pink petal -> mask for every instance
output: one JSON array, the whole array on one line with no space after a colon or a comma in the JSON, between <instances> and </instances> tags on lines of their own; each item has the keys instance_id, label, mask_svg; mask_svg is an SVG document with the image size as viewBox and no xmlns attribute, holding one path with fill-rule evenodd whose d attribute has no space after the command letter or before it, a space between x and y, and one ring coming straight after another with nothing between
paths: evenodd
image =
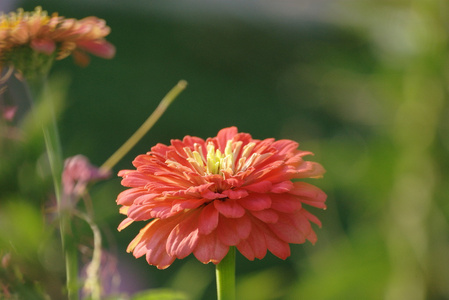
<instances>
[{"instance_id":1,"label":"pink petal","mask_svg":"<svg viewBox=\"0 0 449 300\"><path fill-rule=\"evenodd\" d=\"M148 250L146 254L146 259L149 265L154 265L159 269L165 269L169 267L174 261L176 257L170 256L168 255L165 250L156 248L153 248Z\"/></svg>"},{"instance_id":2,"label":"pink petal","mask_svg":"<svg viewBox=\"0 0 449 300\"><path fill-rule=\"evenodd\" d=\"M159 203L161 204L151 206L151 210L150 214L151 218L155 218L166 219L176 214L176 211L174 214L172 211L172 206L169 204L171 203Z\"/></svg>"},{"instance_id":3,"label":"pink petal","mask_svg":"<svg viewBox=\"0 0 449 300\"><path fill-rule=\"evenodd\" d=\"M3 107L2 116L5 120L10 121L12 121L14 118L18 109L18 106L5 106L7 107ZM0 81L1 83L4 78L1 78L1 75L0 77ZM1 90L0 88L0 92L1 94ZM5 76L7 76L6 74Z\"/></svg>"},{"instance_id":4,"label":"pink petal","mask_svg":"<svg viewBox=\"0 0 449 300\"><path fill-rule=\"evenodd\" d=\"M258 211L266 209L271 207L272 201L269 195L265 194L257 194L253 193L255 194L250 194L249 196L239 200L239 204L245 208L245 209L253 211Z\"/></svg>"},{"instance_id":5,"label":"pink petal","mask_svg":"<svg viewBox=\"0 0 449 300\"><path fill-rule=\"evenodd\" d=\"M326 172L322 165L315 162L305 161L300 165L298 166L296 170L296 174L294 178L321 178L324 173Z\"/></svg>"},{"instance_id":6,"label":"pink petal","mask_svg":"<svg viewBox=\"0 0 449 300\"><path fill-rule=\"evenodd\" d=\"M120 231L127 227L132 223L134 222L134 220L130 218L127 218L125 219L120 223L118 227L118 231Z\"/></svg>"},{"instance_id":7,"label":"pink petal","mask_svg":"<svg viewBox=\"0 0 449 300\"><path fill-rule=\"evenodd\" d=\"M292 220L295 224L296 228L301 231L306 238L307 239L313 244L316 242L317 238L315 233L313 230L308 218L311 215L304 209L299 210L301 211L296 212L294 216L293 215Z\"/></svg>"},{"instance_id":8,"label":"pink petal","mask_svg":"<svg viewBox=\"0 0 449 300\"><path fill-rule=\"evenodd\" d=\"M192 148L193 150L195 145L196 144L200 145L203 149L205 151L206 151L206 146L204 140L198 137L190 136L188 135L184 137L182 142L183 142L184 145ZM204 153L202 154L206 154L206 152L202 152Z\"/></svg>"},{"instance_id":9,"label":"pink petal","mask_svg":"<svg viewBox=\"0 0 449 300\"><path fill-rule=\"evenodd\" d=\"M147 194L147 192L145 189L137 188L132 188L124 191L119 194L116 201L118 205L126 205L128 206L132 204L137 197Z\"/></svg>"},{"instance_id":10,"label":"pink petal","mask_svg":"<svg viewBox=\"0 0 449 300\"><path fill-rule=\"evenodd\" d=\"M237 245L241 240L246 239L249 235L251 231L251 223L248 217L244 217L235 219L228 219L224 217L220 217L219 223L216 229L216 233L219 239L223 244L228 246Z\"/></svg>"},{"instance_id":11,"label":"pink petal","mask_svg":"<svg viewBox=\"0 0 449 300\"><path fill-rule=\"evenodd\" d=\"M250 260L254 260L254 258L262 259L266 254L267 250L267 246L265 236L263 232L257 222L253 222L252 225L251 232L247 239L241 241L237 246L237 248L243 256Z\"/></svg>"},{"instance_id":12,"label":"pink petal","mask_svg":"<svg viewBox=\"0 0 449 300\"><path fill-rule=\"evenodd\" d=\"M198 231L197 221L198 213L194 214L189 214L188 216L184 216L182 221L174 227L169 236L167 240L167 253L170 255L180 259L184 258L192 253L193 249L197 246L199 236Z\"/></svg>"},{"instance_id":13,"label":"pink petal","mask_svg":"<svg viewBox=\"0 0 449 300\"><path fill-rule=\"evenodd\" d=\"M30 43L31 48L32 48L38 52L40 52L50 55L55 51L56 47L55 42L51 40L41 39L32 39Z\"/></svg>"},{"instance_id":14,"label":"pink petal","mask_svg":"<svg viewBox=\"0 0 449 300\"><path fill-rule=\"evenodd\" d=\"M261 181L248 185L247 184L244 188L250 191L256 192L259 193L265 193L271 190L272 186L272 183L269 181Z\"/></svg>"},{"instance_id":15,"label":"pink petal","mask_svg":"<svg viewBox=\"0 0 449 300\"><path fill-rule=\"evenodd\" d=\"M283 139L285 140L280 140L273 142L273 144L271 146L277 149L277 155L282 156L291 153L296 152L294 151L298 148L299 144L291 140L289 140Z\"/></svg>"},{"instance_id":16,"label":"pink petal","mask_svg":"<svg viewBox=\"0 0 449 300\"><path fill-rule=\"evenodd\" d=\"M170 146L165 145L160 143L157 144L151 148L151 153L155 155L157 155L161 157L166 157L167 152L170 150Z\"/></svg>"},{"instance_id":17,"label":"pink petal","mask_svg":"<svg viewBox=\"0 0 449 300\"><path fill-rule=\"evenodd\" d=\"M242 217L245 213L245 209L236 202L238 200L233 200L227 199L229 200L215 200L214 203L215 207L220 213L226 217L231 218L238 218Z\"/></svg>"},{"instance_id":18,"label":"pink petal","mask_svg":"<svg viewBox=\"0 0 449 300\"><path fill-rule=\"evenodd\" d=\"M188 198L186 199L177 199L172 202L172 207L171 211L173 212L177 212L182 211L186 209L193 209L197 208L202 205L208 200L206 199L202 198L196 199L198 198Z\"/></svg>"},{"instance_id":19,"label":"pink petal","mask_svg":"<svg viewBox=\"0 0 449 300\"><path fill-rule=\"evenodd\" d=\"M218 133L216 138L218 146L218 148L223 154L228 140L232 140L235 135L237 135L238 131L239 130L235 127L229 127L227 128L221 129Z\"/></svg>"},{"instance_id":20,"label":"pink petal","mask_svg":"<svg viewBox=\"0 0 449 300\"><path fill-rule=\"evenodd\" d=\"M289 194L271 194L270 196L272 201L271 208L280 212L291 213L295 211L298 211L302 207L301 203L297 197Z\"/></svg>"},{"instance_id":21,"label":"pink petal","mask_svg":"<svg viewBox=\"0 0 449 300\"><path fill-rule=\"evenodd\" d=\"M72 51L72 56L74 60L77 65L82 67L86 67L88 66L90 62L90 57L84 52L76 50Z\"/></svg>"},{"instance_id":22,"label":"pink petal","mask_svg":"<svg viewBox=\"0 0 449 300\"><path fill-rule=\"evenodd\" d=\"M135 195L137 196L134 200L134 204L139 205L143 205L152 203L157 197L161 197L160 196L159 194L154 194L146 192L148 193L144 194Z\"/></svg>"},{"instance_id":23,"label":"pink petal","mask_svg":"<svg viewBox=\"0 0 449 300\"><path fill-rule=\"evenodd\" d=\"M281 214L281 215L277 223L268 225L275 235L282 240L288 243L292 243L299 244L304 243L306 240L304 233L295 226L295 222L291 220L291 216L289 215Z\"/></svg>"},{"instance_id":24,"label":"pink petal","mask_svg":"<svg viewBox=\"0 0 449 300\"><path fill-rule=\"evenodd\" d=\"M258 211L251 211L251 214L257 218L265 223L275 223L277 222L279 218L277 213L275 211L268 209L264 210Z\"/></svg>"},{"instance_id":25,"label":"pink petal","mask_svg":"<svg viewBox=\"0 0 449 300\"><path fill-rule=\"evenodd\" d=\"M289 244L281 240L274 235L272 234L267 231L265 231L265 236L268 250L273 254L278 257L282 259L285 259L290 256L290 249Z\"/></svg>"},{"instance_id":26,"label":"pink petal","mask_svg":"<svg viewBox=\"0 0 449 300\"><path fill-rule=\"evenodd\" d=\"M325 203L327 196L322 190L308 183L302 182L294 182L294 188L288 193L298 196L301 202L312 206L320 208L325 209L326 207Z\"/></svg>"},{"instance_id":27,"label":"pink petal","mask_svg":"<svg viewBox=\"0 0 449 300\"><path fill-rule=\"evenodd\" d=\"M226 190L221 193L226 196L230 199L240 199L247 196L248 194L248 192L244 189L240 189L236 190Z\"/></svg>"},{"instance_id":28,"label":"pink petal","mask_svg":"<svg viewBox=\"0 0 449 300\"><path fill-rule=\"evenodd\" d=\"M131 243L128 247L128 252L134 250L133 253L135 257L139 257L146 253L146 259L149 264L157 266L160 270L166 268L174 261L175 257L169 255L166 250L166 242L170 233L179 221L179 217L177 218L173 218L168 221L162 221L158 219L154 220L145 226Z\"/></svg>"},{"instance_id":29,"label":"pink petal","mask_svg":"<svg viewBox=\"0 0 449 300\"><path fill-rule=\"evenodd\" d=\"M146 187L144 186L148 183L149 177L144 174L140 173L136 171L130 171L126 173L125 174L121 182L122 185L128 187Z\"/></svg>"},{"instance_id":30,"label":"pink petal","mask_svg":"<svg viewBox=\"0 0 449 300\"><path fill-rule=\"evenodd\" d=\"M284 181L286 179L287 175L283 172L281 168L284 164L284 162L282 161L275 161L266 165L262 168L260 169L256 169L256 171L252 172L250 176L248 176L247 180L249 181L258 180L262 180L274 182Z\"/></svg>"},{"instance_id":31,"label":"pink petal","mask_svg":"<svg viewBox=\"0 0 449 300\"><path fill-rule=\"evenodd\" d=\"M229 246L227 246L220 242L215 234L209 234L211 235L200 236L197 246L193 252L194 256L200 261L206 264L210 262L217 264L225 257L229 250Z\"/></svg>"},{"instance_id":32,"label":"pink petal","mask_svg":"<svg viewBox=\"0 0 449 300\"><path fill-rule=\"evenodd\" d=\"M128 212L128 217L136 221L139 221L148 220L154 217L151 214L153 206L149 205L133 205L129 207Z\"/></svg>"},{"instance_id":33,"label":"pink petal","mask_svg":"<svg viewBox=\"0 0 449 300\"><path fill-rule=\"evenodd\" d=\"M184 146L185 148L186 146L182 141L177 139L174 139L170 141L170 142L176 153L179 157L180 158L185 159L187 158L187 155L184 150ZM180 162L180 159L175 160L178 162ZM191 150L193 151L193 146Z\"/></svg>"},{"instance_id":34,"label":"pink petal","mask_svg":"<svg viewBox=\"0 0 449 300\"><path fill-rule=\"evenodd\" d=\"M322 226L321 221L314 215L310 213L306 210L303 210L301 211L304 216L310 221L314 223L320 227Z\"/></svg>"},{"instance_id":35,"label":"pink petal","mask_svg":"<svg viewBox=\"0 0 449 300\"><path fill-rule=\"evenodd\" d=\"M77 46L81 49L100 57L110 59L114 57L116 51L114 46L110 43L104 40L87 40L83 41L79 41L77 42Z\"/></svg>"},{"instance_id":36,"label":"pink petal","mask_svg":"<svg viewBox=\"0 0 449 300\"><path fill-rule=\"evenodd\" d=\"M217 227L219 218L219 214L217 209L216 209L214 205L210 204L207 204L202 210L200 215L198 224L199 232L199 233L203 235L207 235L211 233Z\"/></svg>"},{"instance_id":37,"label":"pink petal","mask_svg":"<svg viewBox=\"0 0 449 300\"><path fill-rule=\"evenodd\" d=\"M273 193L284 193L290 191L294 186L292 182L290 181L284 181L273 185L271 191Z\"/></svg>"},{"instance_id":38,"label":"pink petal","mask_svg":"<svg viewBox=\"0 0 449 300\"><path fill-rule=\"evenodd\" d=\"M254 148L253 151L259 153L263 153L274 152L270 150L271 146L275 140L274 138L268 138L258 142Z\"/></svg>"}]
</instances>

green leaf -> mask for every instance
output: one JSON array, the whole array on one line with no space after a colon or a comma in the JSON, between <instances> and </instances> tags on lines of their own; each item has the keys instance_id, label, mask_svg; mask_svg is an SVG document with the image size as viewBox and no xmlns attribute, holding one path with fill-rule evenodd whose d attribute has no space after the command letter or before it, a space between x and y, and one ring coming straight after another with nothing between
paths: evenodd
<instances>
[{"instance_id":1,"label":"green leaf","mask_svg":"<svg viewBox=\"0 0 449 300\"><path fill-rule=\"evenodd\" d=\"M154 289L135 294L131 299L132 300L188 300L189 298L184 294L180 292L175 291L166 289Z\"/></svg>"}]
</instances>

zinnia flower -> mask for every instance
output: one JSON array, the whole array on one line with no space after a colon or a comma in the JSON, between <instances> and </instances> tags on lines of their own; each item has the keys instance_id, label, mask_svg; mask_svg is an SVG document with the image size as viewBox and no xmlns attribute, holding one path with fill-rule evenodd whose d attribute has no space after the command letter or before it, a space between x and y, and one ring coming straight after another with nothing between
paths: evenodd
<instances>
[{"instance_id":1,"label":"zinnia flower","mask_svg":"<svg viewBox=\"0 0 449 300\"><path fill-rule=\"evenodd\" d=\"M34 12L24 12L21 8L14 13L0 15L0 71L5 66L14 68L22 73L39 72L46 72L53 59L62 59L73 53L76 60L82 65L86 65L89 61L86 52L105 58L112 58L115 54L115 47L104 39L110 32L110 28L106 26L105 21L94 17L88 17L80 20L64 18L55 13L50 16L37 6Z\"/></svg>"},{"instance_id":2,"label":"zinnia flower","mask_svg":"<svg viewBox=\"0 0 449 300\"><path fill-rule=\"evenodd\" d=\"M131 187L118 195L117 202L121 207L120 212L127 215L117 229L122 230L133 222L151 220L140 232L129 245L127 251L132 252L136 258L145 255L148 263L162 269L171 265L176 258L181 259L192 253L201 262L218 264L224 257L231 246L235 246L243 256L250 260L264 258L268 250L277 257L285 260L290 254L290 244L300 244L308 240L312 243L316 243L317 237L310 222L321 226L320 221L303 207L304 204L325 209L326 194L309 183L291 180L306 178L319 178L325 172L322 166L315 162L306 161L302 158L313 153L299 150L296 142L289 140L256 140L246 133L238 133L236 126L220 130L216 137L205 140L187 135L183 140L172 140L170 145L157 144L147 154L137 156L133 163L137 170L121 170L122 186Z\"/></svg>"}]
</instances>

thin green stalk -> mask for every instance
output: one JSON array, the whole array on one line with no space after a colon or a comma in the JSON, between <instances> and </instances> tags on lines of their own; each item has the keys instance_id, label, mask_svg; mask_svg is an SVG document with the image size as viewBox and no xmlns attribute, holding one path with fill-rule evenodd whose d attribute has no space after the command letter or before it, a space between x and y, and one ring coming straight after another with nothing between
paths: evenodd
<instances>
[{"instance_id":1,"label":"thin green stalk","mask_svg":"<svg viewBox=\"0 0 449 300\"><path fill-rule=\"evenodd\" d=\"M216 276L217 292L218 300L235 300L235 247L231 247L228 253L225 257L220 263L216 265Z\"/></svg>"},{"instance_id":2,"label":"thin green stalk","mask_svg":"<svg viewBox=\"0 0 449 300\"><path fill-rule=\"evenodd\" d=\"M141 126L120 148L102 165L100 169L107 171L111 170L113 166L119 162L135 145L152 127L162 115L168 107L176 98L187 86L187 81L182 80L177 83L177 85L171 89L161 101L157 108L154 111Z\"/></svg>"},{"instance_id":3,"label":"thin green stalk","mask_svg":"<svg viewBox=\"0 0 449 300\"><path fill-rule=\"evenodd\" d=\"M100 230L98 227L88 214L83 213L78 211L73 212L79 217L84 220L88 223L93 233L94 239L94 247L91 261L87 268L86 274L86 278L83 289L86 294L89 295L91 300L101 300L100 270L102 249L101 248L102 240Z\"/></svg>"},{"instance_id":4,"label":"thin green stalk","mask_svg":"<svg viewBox=\"0 0 449 300\"><path fill-rule=\"evenodd\" d=\"M78 274L78 256L75 243L70 234L71 230L70 221L70 215L61 209L61 184L62 160L60 153L60 149L58 145L59 144L54 132L52 134L47 127L44 131L44 137L51 169L56 197L58 205L59 222L61 239L64 253L66 268L66 282L68 295L68 299L73 300L78 299L78 286L77 282Z\"/></svg>"},{"instance_id":5,"label":"thin green stalk","mask_svg":"<svg viewBox=\"0 0 449 300\"><path fill-rule=\"evenodd\" d=\"M52 121L48 126L42 125L47 154L51 170L56 198L58 206L59 221L61 240L64 253L66 268L66 285L69 300L79 300L78 285L78 255L75 243L71 234L70 215L68 212L62 210L62 202L61 177L63 166L63 162L61 146L56 120L53 112ZM44 88L43 81L31 81L28 82L32 98L35 102L40 97L47 97L50 95L41 95Z\"/></svg>"}]
</instances>

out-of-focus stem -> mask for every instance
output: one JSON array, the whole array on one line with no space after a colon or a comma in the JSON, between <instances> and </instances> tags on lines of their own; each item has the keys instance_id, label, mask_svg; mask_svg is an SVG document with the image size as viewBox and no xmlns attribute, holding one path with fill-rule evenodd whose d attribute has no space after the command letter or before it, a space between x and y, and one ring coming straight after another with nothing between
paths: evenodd
<instances>
[{"instance_id":1,"label":"out-of-focus stem","mask_svg":"<svg viewBox=\"0 0 449 300\"><path fill-rule=\"evenodd\" d=\"M82 219L86 221L89 225L93 233L94 239L94 247L91 261L87 268L86 272L87 276L84 286L84 291L89 294L92 300L101 300L100 272L101 258L101 248L102 240L100 231L98 227L95 223L87 214L77 211L76 210L75 214Z\"/></svg>"},{"instance_id":2,"label":"out-of-focus stem","mask_svg":"<svg viewBox=\"0 0 449 300\"><path fill-rule=\"evenodd\" d=\"M163 114L168 107L176 98L187 86L187 81L182 80L177 83L177 85L171 89L161 101L157 108L155 110L140 127L103 165L99 168L105 171L110 171L114 165L118 163L135 145L152 127Z\"/></svg>"},{"instance_id":3,"label":"out-of-focus stem","mask_svg":"<svg viewBox=\"0 0 449 300\"><path fill-rule=\"evenodd\" d=\"M77 279L78 277L78 262L76 246L70 233L70 215L66 212L62 210L61 179L63 164L62 153L58 131L55 117L53 113L52 121L49 126L43 126L42 130L43 130L47 154L50 165L58 208L61 241L64 253L66 266L66 285L69 300L79 300ZM44 80L33 80L28 82L31 96L33 101L36 101L38 97L43 97L42 92L44 89Z\"/></svg>"},{"instance_id":4,"label":"out-of-focus stem","mask_svg":"<svg viewBox=\"0 0 449 300\"><path fill-rule=\"evenodd\" d=\"M58 141L55 138L54 133L50 133L49 128L44 128L44 136L53 179L54 186L58 207L59 221L61 240L64 253L66 268L66 282L68 297L68 299L72 300L78 299L78 287L77 285L78 269L77 253L76 246L70 234L70 217L67 212L63 211L61 208L61 183L62 159L57 145Z\"/></svg>"}]
</instances>

